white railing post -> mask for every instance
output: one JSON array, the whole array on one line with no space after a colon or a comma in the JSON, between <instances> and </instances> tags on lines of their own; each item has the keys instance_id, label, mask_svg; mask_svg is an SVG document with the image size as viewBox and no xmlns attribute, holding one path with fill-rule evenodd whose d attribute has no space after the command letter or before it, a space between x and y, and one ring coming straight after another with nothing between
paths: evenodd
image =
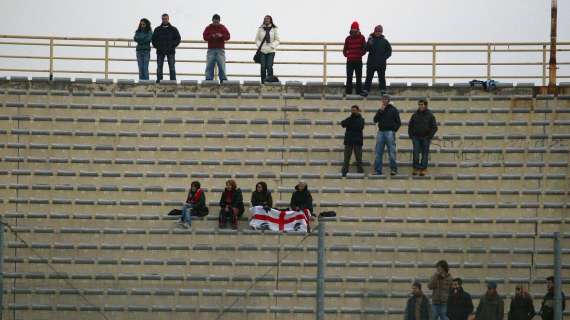
<instances>
[{"instance_id":1,"label":"white railing post","mask_svg":"<svg viewBox=\"0 0 570 320\"><path fill-rule=\"evenodd\" d=\"M326 84L327 82L327 49L327 44L324 44L323 47L323 83Z\"/></svg>"}]
</instances>

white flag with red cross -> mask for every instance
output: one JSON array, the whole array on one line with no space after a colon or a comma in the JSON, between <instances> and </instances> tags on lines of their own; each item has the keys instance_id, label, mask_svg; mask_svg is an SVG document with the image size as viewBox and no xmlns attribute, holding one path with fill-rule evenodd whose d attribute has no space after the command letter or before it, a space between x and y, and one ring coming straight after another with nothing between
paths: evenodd
<instances>
[{"instance_id":1,"label":"white flag with red cross","mask_svg":"<svg viewBox=\"0 0 570 320\"><path fill-rule=\"evenodd\" d=\"M249 209L252 216L249 223L250 227L255 230L267 230L285 232L307 232L309 228L310 211L306 209L302 211L280 210L271 208L266 211L263 206L256 206Z\"/></svg>"}]
</instances>

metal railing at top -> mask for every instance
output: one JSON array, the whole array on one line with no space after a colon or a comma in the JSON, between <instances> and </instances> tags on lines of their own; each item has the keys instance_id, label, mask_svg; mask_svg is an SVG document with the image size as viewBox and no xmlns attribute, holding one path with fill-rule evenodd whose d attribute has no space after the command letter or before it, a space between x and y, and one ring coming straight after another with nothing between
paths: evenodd
<instances>
[{"instance_id":1,"label":"metal railing at top","mask_svg":"<svg viewBox=\"0 0 570 320\"><path fill-rule=\"evenodd\" d=\"M532 82L538 85L546 85L548 77L548 61L550 44L545 42L503 42L487 43L467 42L411 43L392 43L393 54L388 62L387 79L405 81L423 80L433 83L467 81L473 79L493 79L501 81ZM138 74L134 48L137 44L131 39L119 38L65 37L0 35L0 72L6 75L59 76L85 76L109 78L113 76L134 78ZM343 42L284 42L280 45L276 59L276 74L281 78L299 80L319 80L325 83L335 79L345 79L345 62L342 52ZM228 77L244 79L260 77L252 59L255 49L254 41L229 41L226 45L226 50ZM177 75L184 77L204 77L206 43L200 40L184 40L177 49ZM557 82L567 81L570 77L570 42L559 42L557 46L558 62Z\"/></svg>"}]
</instances>

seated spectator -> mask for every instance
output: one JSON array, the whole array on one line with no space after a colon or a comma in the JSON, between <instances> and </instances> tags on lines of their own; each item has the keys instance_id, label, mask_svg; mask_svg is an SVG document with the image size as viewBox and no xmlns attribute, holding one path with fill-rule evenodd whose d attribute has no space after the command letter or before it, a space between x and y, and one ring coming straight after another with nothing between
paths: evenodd
<instances>
[{"instance_id":1,"label":"seated spectator","mask_svg":"<svg viewBox=\"0 0 570 320\"><path fill-rule=\"evenodd\" d=\"M197 216L202 217L207 215L209 211L206 205L206 198L203 189L198 181L192 181L190 189L185 203L182 208L182 214L180 220L176 223L180 226L184 228L189 228L191 225L191 216Z\"/></svg>"},{"instance_id":2,"label":"seated spectator","mask_svg":"<svg viewBox=\"0 0 570 320\"><path fill-rule=\"evenodd\" d=\"M241 189L238 188L236 182L233 180L226 181L226 185L225 189L222 194L219 202L221 208L219 216L219 228L225 228L228 220L231 220L231 226L234 230L238 229L238 218L242 216L244 211L243 197Z\"/></svg>"},{"instance_id":3,"label":"seated spectator","mask_svg":"<svg viewBox=\"0 0 570 320\"><path fill-rule=\"evenodd\" d=\"M305 209L309 210L311 215L314 216L313 207L313 200L310 192L308 189L308 185L304 182L299 182L295 187L295 191L292 195L290 203L290 209L296 211L302 211Z\"/></svg>"},{"instance_id":4,"label":"seated spectator","mask_svg":"<svg viewBox=\"0 0 570 320\"><path fill-rule=\"evenodd\" d=\"M405 320L430 320L429 302L428 298L423 294L422 290L421 283L415 281L412 286L412 295L408 300L406 306L405 313Z\"/></svg>"},{"instance_id":5,"label":"seated spectator","mask_svg":"<svg viewBox=\"0 0 570 320\"><path fill-rule=\"evenodd\" d=\"M511 300L510 307L508 315L508 320L529 320L533 318L535 314L535 311L532 297L530 295L527 291L523 289L522 285L518 284L515 289L515 295Z\"/></svg>"},{"instance_id":6,"label":"seated spectator","mask_svg":"<svg viewBox=\"0 0 570 320\"><path fill-rule=\"evenodd\" d=\"M365 125L365 121L360 112L360 107L354 104L351 108L351 115L341 122L341 126L346 129L344 139L344 161L341 173L345 177L349 170L350 160L352 153L354 152L357 164L357 169L358 173L363 173L362 162L363 131Z\"/></svg>"},{"instance_id":7,"label":"seated spectator","mask_svg":"<svg viewBox=\"0 0 570 320\"><path fill-rule=\"evenodd\" d=\"M504 316L504 303L503 298L498 295L497 290L497 284L494 282L489 282L487 285L487 292L481 296L479 304L476 310L475 317L476 320L503 320Z\"/></svg>"},{"instance_id":8,"label":"seated spectator","mask_svg":"<svg viewBox=\"0 0 570 320\"><path fill-rule=\"evenodd\" d=\"M262 206L265 208L272 208L273 206L273 202L271 193L268 189L267 185L265 182L261 181L256 184L256 187L254 192L252 192L251 199L251 206L253 207L258 206Z\"/></svg>"},{"instance_id":9,"label":"seated spectator","mask_svg":"<svg viewBox=\"0 0 570 320\"><path fill-rule=\"evenodd\" d=\"M438 129L436 119L430 110L428 110L428 102L424 99L418 100L418 109L412 116L409 122L408 129L408 134L413 144L413 175L417 175L424 176L427 172L427 168L428 164L430 143ZM420 159L420 154L421 156L421 162Z\"/></svg>"}]
</instances>

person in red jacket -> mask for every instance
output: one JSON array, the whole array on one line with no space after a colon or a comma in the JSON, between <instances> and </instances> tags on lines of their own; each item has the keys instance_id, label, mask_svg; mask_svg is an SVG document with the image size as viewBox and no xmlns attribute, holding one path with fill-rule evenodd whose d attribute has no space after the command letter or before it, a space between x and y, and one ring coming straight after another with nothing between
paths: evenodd
<instances>
[{"instance_id":1,"label":"person in red jacket","mask_svg":"<svg viewBox=\"0 0 570 320\"><path fill-rule=\"evenodd\" d=\"M360 32L358 22L354 21L351 26L350 35L346 37L343 50L343 55L347 58L346 67L347 80L346 81L346 94L352 94L353 84L353 73L356 73L356 93L361 95L362 85L362 58L366 51L366 39Z\"/></svg>"},{"instance_id":2,"label":"person in red jacket","mask_svg":"<svg viewBox=\"0 0 570 320\"><path fill-rule=\"evenodd\" d=\"M214 76L214 68L217 63L220 82L227 80L225 66L225 42L230 39L230 33L224 25L220 23L220 16L217 14L213 14L212 23L206 27L203 33L203 39L208 42L207 58L205 74L206 80L213 80Z\"/></svg>"}]
</instances>

